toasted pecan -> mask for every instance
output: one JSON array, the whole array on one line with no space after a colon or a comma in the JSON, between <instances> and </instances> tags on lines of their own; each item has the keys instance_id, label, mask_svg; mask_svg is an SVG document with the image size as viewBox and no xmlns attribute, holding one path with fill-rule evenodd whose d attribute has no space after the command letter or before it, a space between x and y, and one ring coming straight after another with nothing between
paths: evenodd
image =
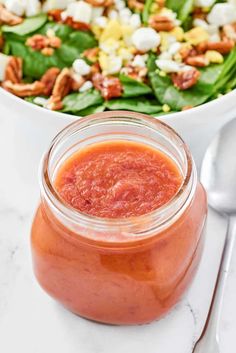
<instances>
[{"instance_id":1,"label":"toasted pecan","mask_svg":"<svg viewBox=\"0 0 236 353\"><path fill-rule=\"evenodd\" d=\"M82 56L86 58L92 62L96 62L98 57L99 49L98 47L96 47L88 49L83 52Z\"/></svg>"},{"instance_id":2,"label":"toasted pecan","mask_svg":"<svg viewBox=\"0 0 236 353\"><path fill-rule=\"evenodd\" d=\"M122 73L138 81L145 81L148 71L147 67L135 67L131 65L124 66L121 70Z\"/></svg>"},{"instance_id":3,"label":"toasted pecan","mask_svg":"<svg viewBox=\"0 0 236 353\"><path fill-rule=\"evenodd\" d=\"M65 96L71 91L72 87L72 79L70 70L68 68L64 68L57 77L52 92L52 94L49 100L48 105L49 109L54 110L58 110L62 109L63 105L62 101Z\"/></svg>"},{"instance_id":4,"label":"toasted pecan","mask_svg":"<svg viewBox=\"0 0 236 353\"><path fill-rule=\"evenodd\" d=\"M34 51L35 50L39 51L49 46L50 41L48 37L40 34L36 34L31 37L29 37L26 41L26 45L31 47Z\"/></svg>"},{"instance_id":5,"label":"toasted pecan","mask_svg":"<svg viewBox=\"0 0 236 353\"><path fill-rule=\"evenodd\" d=\"M195 85L197 82L200 76L200 72L197 69L193 68L192 69L184 71L179 71L181 72L171 74L171 79L175 86L181 90L185 90Z\"/></svg>"},{"instance_id":6,"label":"toasted pecan","mask_svg":"<svg viewBox=\"0 0 236 353\"><path fill-rule=\"evenodd\" d=\"M72 17L68 17L62 22L64 23L76 30L79 30L86 31L90 30L91 27L90 24L89 24L82 22L74 21Z\"/></svg>"},{"instance_id":7,"label":"toasted pecan","mask_svg":"<svg viewBox=\"0 0 236 353\"><path fill-rule=\"evenodd\" d=\"M35 81L35 82L29 84L21 83L12 83L12 82L8 80L9 81L4 81L2 85L4 89L5 89L11 93L19 97L23 97L34 96L38 95L43 94L45 88L43 83L39 81Z\"/></svg>"},{"instance_id":8,"label":"toasted pecan","mask_svg":"<svg viewBox=\"0 0 236 353\"><path fill-rule=\"evenodd\" d=\"M119 97L122 95L123 88L119 78L111 76L105 76L99 73L95 73L97 74L93 75L92 80L94 87L100 91L102 95L102 97L106 100L108 100L112 98Z\"/></svg>"},{"instance_id":9,"label":"toasted pecan","mask_svg":"<svg viewBox=\"0 0 236 353\"><path fill-rule=\"evenodd\" d=\"M154 28L157 31L171 31L175 26L172 20L168 17L163 15L157 15L159 14L150 16L149 20L148 24L149 22L150 27Z\"/></svg>"},{"instance_id":10,"label":"toasted pecan","mask_svg":"<svg viewBox=\"0 0 236 353\"><path fill-rule=\"evenodd\" d=\"M112 0L84 0L88 3L95 7L107 7L113 4L114 1Z\"/></svg>"},{"instance_id":11,"label":"toasted pecan","mask_svg":"<svg viewBox=\"0 0 236 353\"><path fill-rule=\"evenodd\" d=\"M21 58L17 57L11 57L7 65L5 72L5 80L8 81L9 81L15 84L17 83L21 83L22 79L22 74L23 76L22 70L23 62Z\"/></svg>"},{"instance_id":12,"label":"toasted pecan","mask_svg":"<svg viewBox=\"0 0 236 353\"><path fill-rule=\"evenodd\" d=\"M131 10L134 10L138 12L142 12L144 8L144 1L142 0L128 0L128 5Z\"/></svg>"},{"instance_id":13,"label":"toasted pecan","mask_svg":"<svg viewBox=\"0 0 236 353\"><path fill-rule=\"evenodd\" d=\"M52 91L56 81L56 79L58 76L60 72L60 69L56 67L51 67L53 68L48 69L42 77L40 81L44 84L45 88L43 93L47 96L51 95Z\"/></svg>"},{"instance_id":14,"label":"toasted pecan","mask_svg":"<svg viewBox=\"0 0 236 353\"><path fill-rule=\"evenodd\" d=\"M235 44L233 40L223 40L225 41L215 42L208 42L207 45L207 50L215 50L222 54L226 54L230 52L234 47Z\"/></svg>"},{"instance_id":15,"label":"toasted pecan","mask_svg":"<svg viewBox=\"0 0 236 353\"><path fill-rule=\"evenodd\" d=\"M13 14L9 11L1 4L0 5L0 24L6 24L12 26L22 23L23 20L24 19L18 16Z\"/></svg>"},{"instance_id":16,"label":"toasted pecan","mask_svg":"<svg viewBox=\"0 0 236 353\"><path fill-rule=\"evenodd\" d=\"M61 13L64 11L60 9L54 9L49 11L48 12L48 16L50 19L55 21L56 22L60 22L62 20L61 15Z\"/></svg>"},{"instance_id":17,"label":"toasted pecan","mask_svg":"<svg viewBox=\"0 0 236 353\"><path fill-rule=\"evenodd\" d=\"M185 61L186 64L189 65L199 67L204 67L209 65L210 63L208 59L205 55L201 54L200 55L192 56L187 57Z\"/></svg>"}]
</instances>

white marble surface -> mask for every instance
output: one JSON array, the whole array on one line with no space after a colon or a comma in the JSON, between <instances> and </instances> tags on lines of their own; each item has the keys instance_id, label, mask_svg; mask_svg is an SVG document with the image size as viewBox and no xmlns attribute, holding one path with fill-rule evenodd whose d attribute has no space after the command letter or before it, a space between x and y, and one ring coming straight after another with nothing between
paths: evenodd
<instances>
[{"instance_id":1,"label":"white marble surface","mask_svg":"<svg viewBox=\"0 0 236 353\"><path fill-rule=\"evenodd\" d=\"M0 176L0 352L7 353L47 353L51 352L64 353L131 353L135 352L146 353L191 353L192 347L202 328L213 289L226 229L226 220L216 215L213 211L209 212L205 249L199 270L192 286L183 299L171 313L161 321L146 325L134 327L119 327L96 324L80 318L67 311L51 299L40 289L35 280L32 272L29 243L29 236L30 226L34 210L37 204L38 194L36 177L37 173L36 169L25 162L28 158L21 154L21 146L16 138L16 134L14 122L0 110L0 159L1 163ZM236 288L236 255L231 271L225 299L220 333L221 353L231 353L235 352L236 308L235 294ZM34 152L29 149L29 155Z\"/></svg>"}]
</instances>

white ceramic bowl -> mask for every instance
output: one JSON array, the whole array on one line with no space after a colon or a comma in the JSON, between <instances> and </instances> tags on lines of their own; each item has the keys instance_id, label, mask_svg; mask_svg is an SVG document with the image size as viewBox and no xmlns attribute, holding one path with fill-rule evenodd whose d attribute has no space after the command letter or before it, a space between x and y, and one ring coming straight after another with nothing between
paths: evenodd
<instances>
[{"instance_id":1,"label":"white ceramic bowl","mask_svg":"<svg viewBox=\"0 0 236 353\"><path fill-rule=\"evenodd\" d=\"M34 175L37 169L38 163L43 152L46 149L54 135L71 122L75 121L78 117L57 112L50 111L27 102L11 94L0 88L0 95L1 115L6 114L14 123L13 125L15 130L14 143L17 148L17 152L24 155L27 166L27 170L31 169ZM236 89L224 96L195 108L181 112L165 115L159 118L174 128L183 138L190 147L198 167L199 166L206 148L211 139L222 126L231 119L236 117Z\"/></svg>"}]
</instances>

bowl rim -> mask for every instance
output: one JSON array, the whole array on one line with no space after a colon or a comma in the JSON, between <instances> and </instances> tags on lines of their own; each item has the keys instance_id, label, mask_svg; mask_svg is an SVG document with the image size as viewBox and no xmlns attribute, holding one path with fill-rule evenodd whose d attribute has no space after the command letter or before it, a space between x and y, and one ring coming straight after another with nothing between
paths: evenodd
<instances>
[{"instance_id":1,"label":"bowl rim","mask_svg":"<svg viewBox=\"0 0 236 353\"><path fill-rule=\"evenodd\" d=\"M226 94L214 99L214 100L208 102L184 111L181 111L168 114L159 115L157 118L161 118L168 123L168 121L174 119L172 118L177 118L181 115L182 118L187 117L190 115L197 113L201 114L201 112L215 105L216 106L223 105L235 97L236 99L236 88L230 92L226 93ZM46 109L30 102L28 102L21 98L16 96L11 93L0 87L0 99L2 95L8 98L13 100L16 104L19 103L30 108L39 112L44 112L45 115L57 116L60 115L71 119L71 121L76 121L80 116L73 115L71 114L54 111Z\"/></svg>"}]
</instances>

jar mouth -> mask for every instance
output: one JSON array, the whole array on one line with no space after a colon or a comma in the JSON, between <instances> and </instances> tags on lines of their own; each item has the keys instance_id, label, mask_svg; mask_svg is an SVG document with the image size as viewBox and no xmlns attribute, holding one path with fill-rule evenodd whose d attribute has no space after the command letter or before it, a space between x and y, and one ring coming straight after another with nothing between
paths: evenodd
<instances>
[{"instance_id":1,"label":"jar mouth","mask_svg":"<svg viewBox=\"0 0 236 353\"><path fill-rule=\"evenodd\" d=\"M40 169L40 187L42 196L54 211L58 214L63 215L67 222L71 221L84 227L96 229L102 232L107 230L116 232L122 229L122 232L133 233L140 236L149 233L153 230L162 229L177 217L181 210L185 209L191 200L196 187L196 170L195 165L188 147L176 131L166 124L158 119L144 114L127 111L107 111L109 112L95 113L70 124L55 136L50 145L48 150L42 159ZM182 183L176 194L166 203L160 207L148 213L142 215L124 218L106 218L90 215L82 212L66 203L54 187L53 179L50 170L50 163L55 151L62 142L76 132L84 131L88 127L98 124L120 123L125 122L132 124L138 124L144 127L147 127L153 130L161 130L163 134L170 136L173 141L175 141L182 150L183 157L186 165L186 170L184 174Z\"/></svg>"}]
</instances>

